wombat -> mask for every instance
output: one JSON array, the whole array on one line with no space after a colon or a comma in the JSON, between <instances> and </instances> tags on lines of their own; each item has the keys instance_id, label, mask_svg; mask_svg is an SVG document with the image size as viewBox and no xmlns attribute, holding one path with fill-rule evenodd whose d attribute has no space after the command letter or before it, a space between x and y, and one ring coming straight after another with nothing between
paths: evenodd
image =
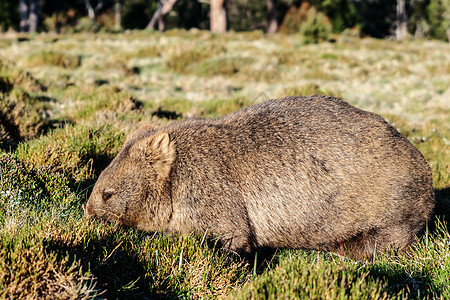
<instances>
[{"instance_id":1,"label":"wombat","mask_svg":"<svg viewBox=\"0 0 450 300\"><path fill-rule=\"evenodd\" d=\"M86 205L86 215L115 221L147 231L178 232L184 234L205 232L219 239L226 248L245 254L259 247L313 249L345 253L358 258L370 257L377 250L389 249L406 250L429 219L435 204L431 172L426 161L419 151L380 116L354 107L337 98L321 96L291 97L272 100L248 107L218 119L193 119L174 123L159 129L141 129L130 136L117 156L101 174Z\"/></svg>"}]
</instances>

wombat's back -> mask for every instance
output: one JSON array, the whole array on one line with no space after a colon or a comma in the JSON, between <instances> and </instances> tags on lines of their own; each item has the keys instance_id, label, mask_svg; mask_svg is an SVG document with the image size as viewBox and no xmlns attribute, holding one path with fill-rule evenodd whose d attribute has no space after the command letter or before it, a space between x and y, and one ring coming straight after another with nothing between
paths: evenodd
<instances>
[{"instance_id":1,"label":"wombat's back","mask_svg":"<svg viewBox=\"0 0 450 300\"><path fill-rule=\"evenodd\" d=\"M343 247L358 256L370 256L375 247L382 249L394 244L398 249L405 249L428 220L434 205L434 195L430 168L424 158L415 147L379 116L356 108L336 98L315 96L311 97L292 97L264 102L213 121L197 120L178 123L165 128L176 146L177 154L171 176L174 211L171 227L182 232L209 230L216 235L229 235L230 248L243 249L260 246L304 248L337 251Z\"/></svg>"}]
</instances>

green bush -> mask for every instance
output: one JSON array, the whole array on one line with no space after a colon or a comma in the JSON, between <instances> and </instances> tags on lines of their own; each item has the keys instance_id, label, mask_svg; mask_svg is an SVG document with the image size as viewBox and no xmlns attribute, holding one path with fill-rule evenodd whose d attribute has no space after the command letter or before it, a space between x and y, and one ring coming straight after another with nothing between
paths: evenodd
<instances>
[{"instance_id":1,"label":"green bush","mask_svg":"<svg viewBox=\"0 0 450 300\"><path fill-rule=\"evenodd\" d=\"M308 11L306 20L301 24L299 31L303 38L303 42L308 43L316 43L327 40L332 31L332 26L330 21L327 16L323 13L318 11L315 7L311 7Z\"/></svg>"},{"instance_id":2,"label":"green bush","mask_svg":"<svg viewBox=\"0 0 450 300\"><path fill-rule=\"evenodd\" d=\"M197 67L193 69L194 73L204 76L216 76L220 75L225 76L230 76L235 74L239 72L241 68L247 64L252 61L251 59L238 57L227 57L225 58L214 58L203 61L199 63Z\"/></svg>"},{"instance_id":3,"label":"green bush","mask_svg":"<svg viewBox=\"0 0 450 300\"><path fill-rule=\"evenodd\" d=\"M429 22L430 24L430 32L431 36L441 40L450 41L450 1L446 0L431 0L427 8Z\"/></svg>"},{"instance_id":4,"label":"green bush","mask_svg":"<svg viewBox=\"0 0 450 300\"><path fill-rule=\"evenodd\" d=\"M9 95L0 94L0 148L8 150L10 147L14 148L20 141L37 137L41 135L47 131L51 125L51 123L46 112L49 105L50 105L46 99L38 97L34 97L30 95L20 87L15 87Z\"/></svg>"},{"instance_id":5,"label":"green bush","mask_svg":"<svg viewBox=\"0 0 450 300\"><path fill-rule=\"evenodd\" d=\"M4 64L0 60L0 148L3 149L15 148L18 142L24 139L28 139L36 137L44 133L51 124L47 113L52 105L51 99L41 94L48 89L29 73L18 70L11 70Z\"/></svg>"},{"instance_id":6,"label":"green bush","mask_svg":"<svg viewBox=\"0 0 450 300\"><path fill-rule=\"evenodd\" d=\"M42 22L44 30L52 32L63 33L74 33L74 28L77 24L78 20L78 12L73 9L68 9L63 11L57 11L53 12L50 16L44 18L43 22Z\"/></svg>"},{"instance_id":7,"label":"green bush","mask_svg":"<svg viewBox=\"0 0 450 300\"><path fill-rule=\"evenodd\" d=\"M321 2L321 7L324 11L328 18L329 17L332 24L333 31L339 33L343 31L348 28L352 28L357 25L358 17L356 9L351 0L325 0Z\"/></svg>"},{"instance_id":8,"label":"green bush","mask_svg":"<svg viewBox=\"0 0 450 300\"><path fill-rule=\"evenodd\" d=\"M304 43L316 43L322 41L327 40L332 31L332 25L328 17L323 13L317 10L316 6L311 6L310 2L302 2L301 6L297 9L294 5L287 13L280 28L280 32L285 33L300 33Z\"/></svg>"},{"instance_id":9,"label":"green bush","mask_svg":"<svg viewBox=\"0 0 450 300\"><path fill-rule=\"evenodd\" d=\"M39 235L39 229L35 229L32 234L8 235L1 237L0 260L0 298L5 299L95 299L98 292L95 287L94 279L92 274L82 272L79 264L68 256L60 257L54 253L50 253L45 246L45 238Z\"/></svg>"},{"instance_id":10,"label":"green bush","mask_svg":"<svg viewBox=\"0 0 450 300\"><path fill-rule=\"evenodd\" d=\"M67 179L59 174L54 172L49 168L35 168L32 166L27 166L22 162L10 154L0 153L0 217L3 226L4 217L10 213L14 213L21 209L29 206L40 209L48 209L53 206L59 206L60 204L74 199L69 188Z\"/></svg>"},{"instance_id":11,"label":"green bush","mask_svg":"<svg viewBox=\"0 0 450 300\"><path fill-rule=\"evenodd\" d=\"M186 99L174 98L165 98L152 108L155 115L169 114L186 117L193 115L197 117L203 117L214 118L223 116L253 104L248 99L237 97L238 98L226 99L209 100L194 102Z\"/></svg>"},{"instance_id":12,"label":"green bush","mask_svg":"<svg viewBox=\"0 0 450 300\"><path fill-rule=\"evenodd\" d=\"M116 115L121 115L128 114L133 111L141 109L142 103L126 92L121 91L115 87L110 85L105 85L95 88L91 93L81 96L78 102L71 111L67 118L75 122L88 119L92 120L98 118L98 114L101 113L110 112Z\"/></svg>"},{"instance_id":13,"label":"green bush","mask_svg":"<svg viewBox=\"0 0 450 300\"><path fill-rule=\"evenodd\" d=\"M209 53L193 49L189 49L180 53L173 54L166 62L166 67L176 72L181 73L189 73L189 69L191 65L204 59L210 56Z\"/></svg>"}]
</instances>

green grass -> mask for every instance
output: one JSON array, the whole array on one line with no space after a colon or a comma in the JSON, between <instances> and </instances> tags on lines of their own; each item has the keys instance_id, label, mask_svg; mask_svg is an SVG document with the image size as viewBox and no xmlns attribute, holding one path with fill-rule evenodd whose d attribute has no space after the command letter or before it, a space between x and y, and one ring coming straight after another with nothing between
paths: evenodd
<instances>
[{"instance_id":1,"label":"green grass","mask_svg":"<svg viewBox=\"0 0 450 300\"><path fill-rule=\"evenodd\" d=\"M208 32L175 30L163 33L138 31L116 34L109 33L37 36L28 36L19 43L15 35L1 36L0 59L0 298L116 299L230 298L247 299L351 299L450 298L450 238L448 220L450 213L450 95L449 44L436 41L406 41L401 43L383 40L336 37L336 42L306 45L295 35L265 36L261 31L215 35ZM127 135L143 125L158 126L191 117L218 117L267 99L299 94L322 94L343 97L353 105L381 114L421 151L431 166L437 199L436 216L428 225L427 230L407 254L386 253L365 261L357 261L327 253L297 250L260 250L253 256L241 258L218 247L215 240L206 239L202 236L170 237L144 232L97 220L87 222L83 217L83 207L99 174L118 152Z\"/></svg>"},{"instance_id":2,"label":"green grass","mask_svg":"<svg viewBox=\"0 0 450 300\"><path fill-rule=\"evenodd\" d=\"M61 173L66 177L74 184L80 184L84 187L100 174L101 170L104 169L118 152L125 139L125 133L108 124L104 124L95 126L80 124L76 126L66 125L65 127L56 129L50 132L45 136L19 145L15 152L15 156L29 166L38 167L47 167L53 172Z\"/></svg>"}]
</instances>

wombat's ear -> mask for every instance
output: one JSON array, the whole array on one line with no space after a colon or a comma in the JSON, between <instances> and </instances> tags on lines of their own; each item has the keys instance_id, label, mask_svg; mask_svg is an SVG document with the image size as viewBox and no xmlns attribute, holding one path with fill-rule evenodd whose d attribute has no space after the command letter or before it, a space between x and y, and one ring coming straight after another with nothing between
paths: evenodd
<instances>
[{"instance_id":1,"label":"wombat's ear","mask_svg":"<svg viewBox=\"0 0 450 300\"><path fill-rule=\"evenodd\" d=\"M151 157L155 168L157 171L160 177L166 177L169 173L173 162L175 158L175 146L170 140L168 133L164 132L160 132L152 136L147 137L137 143L136 147L146 155Z\"/></svg>"},{"instance_id":2,"label":"wombat's ear","mask_svg":"<svg viewBox=\"0 0 450 300\"><path fill-rule=\"evenodd\" d=\"M162 155L168 155L172 154L173 146L170 142L170 138L167 132L161 132L152 137L149 143L150 148L153 153L158 153Z\"/></svg>"}]
</instances>

